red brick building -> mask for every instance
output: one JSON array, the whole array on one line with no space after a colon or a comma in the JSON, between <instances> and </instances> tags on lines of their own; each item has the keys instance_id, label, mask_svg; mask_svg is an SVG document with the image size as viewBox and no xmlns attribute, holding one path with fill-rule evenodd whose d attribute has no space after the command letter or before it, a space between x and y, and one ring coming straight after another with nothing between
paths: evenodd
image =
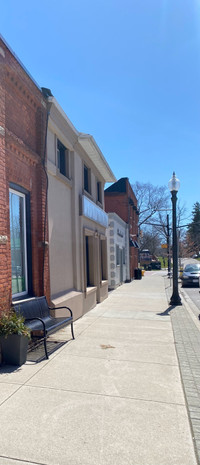
<instances>
[{"instance_id":1,"label":"red brick building","mask_svg":"<svg viewBox=\"0 0 200 465\"><path fill-rule=\"evenodd\" d=\"M47 186L47 179L45 171L45 148L47 113L45 100L40 89L7 45L2 37L0 37L0 310L9 308L13 298L19 300L29 296L49 294L48 247L46 247L48 241L47 218L46 200Z\"/></svg>"},{"instance_id":2,"label":"red brick building","mask_svg":"<svg viewBox=\"0 0 200 465\"><path fill-rule=\"evenodd\" d=\"M121 218L129 225L129 247L130 269L130 280L134 279L135 270L138 266L138 245L137 241L138 235L138 217L139 213L137 209L137 200L129 182L128 178L122 178L116 182L106 189L104 193L105 195L105 211L108 213L114 212Z\"/></svg>"}]
</instances>

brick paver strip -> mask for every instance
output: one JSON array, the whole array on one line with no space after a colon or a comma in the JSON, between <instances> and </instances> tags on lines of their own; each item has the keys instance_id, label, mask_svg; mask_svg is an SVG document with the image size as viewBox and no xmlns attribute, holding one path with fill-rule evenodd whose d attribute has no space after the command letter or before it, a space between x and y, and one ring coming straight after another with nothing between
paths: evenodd
<instances>
[{"instance_id":1,"label":"brick paver strip","mask_svg":"<svg viewBox=\"0 0 200 465\"><path fill-rule=\"evenodd\" d=\"M183 305L175 307L170 311L171 320L173 329L176 348L182 380L188 411L188 415L190 420L195 449L197 457L198 463L200 465L200 322L195 324L183 301ZM169 299L169 288L166 289Z\"/></svg>"}]
</instances>

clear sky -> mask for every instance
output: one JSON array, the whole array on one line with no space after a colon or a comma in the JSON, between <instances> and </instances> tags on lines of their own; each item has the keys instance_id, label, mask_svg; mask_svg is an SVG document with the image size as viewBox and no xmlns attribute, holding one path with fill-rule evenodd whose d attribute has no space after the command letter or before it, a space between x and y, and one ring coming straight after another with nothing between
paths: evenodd
<instances>
[{"instance_id":1,"label":"clear sky","mask_svg":"<svg viewBox=\"0 0 200 465\"><path fill-rule=\"evenodd\" d=\"M117 178L128 177L131 183L136 181L147 182L160 186L167 185L174 170L182 183L178 195L182 204L186 204L187 216L191 214L194 203L200 200L200 6L200 0L19 0L1 0L0 13L1 34L39 85L50 89L78 131L92 134Z\"/></svg>"}]
</instances>

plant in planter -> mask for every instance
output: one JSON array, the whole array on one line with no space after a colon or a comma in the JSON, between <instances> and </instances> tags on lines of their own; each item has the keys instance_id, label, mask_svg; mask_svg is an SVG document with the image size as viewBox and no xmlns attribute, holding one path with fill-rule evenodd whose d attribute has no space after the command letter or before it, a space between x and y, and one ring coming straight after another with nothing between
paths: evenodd
<instances>
[{"instance_id":1,"label":"plant in planter","mask_svg":"<svg viewBox=\"0 0 200 465\"><path fill-rule=\"evenodd\" d=\"M3 313L0 317L0 343L1 345L3 362L7 364L16 365L20 366L26 362L28 345L28 342L30 338L30 333L29 329L24 325L24 319L21 315L17 315L12 309L7 313Z\"/></svg>"}]
</instances>

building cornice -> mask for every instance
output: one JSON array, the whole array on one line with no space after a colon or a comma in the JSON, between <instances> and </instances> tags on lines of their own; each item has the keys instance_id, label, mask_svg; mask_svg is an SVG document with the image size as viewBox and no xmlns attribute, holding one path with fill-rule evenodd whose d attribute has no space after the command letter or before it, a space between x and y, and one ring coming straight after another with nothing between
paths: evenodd
<instances>
[{"instance_id":1,"label":"building cornice","mask_svg":"<svg viewBox=\"0 0 200 465\"><path fill-rule=\"evenodd\" d=\"M108 164L101 151L94 139L93 136L89 135L90 134L79 133L78 141L79 143L87 154L90 159L97 168L106 182L114 182L117 180L116 179Z\"/></svg>"},{"instance_id":2,"label":"building cornice","mask_svg":"<svg viewBox=\"0 0 200 465\"><path fill-rule=\"evenodd\" d=\"M52 95L48 97L50 119L49 120L49 127L52 129L56 129L58 134L61 133L61 128L59 128L59 118L63 128L62 131L63 136L65 136L65 132L64 128L66 128L66 132L70 134L70 139L69 141L75 150L78 152L78 148L82 148L90 160L99 172L105 182L115 182L116 179L108 164L96 142L91 135L79 132L74 126L70 120L67 116L62 108L57 101Z\"/></svg>"},{"instance_id":3,"label":"building cornice","mask_svg":"<svg viewBox=\"0 0 200 465\"><path fill-rule=\"evenodd\" d=\"M55 111L56 109L57 114L61 116L66 125L70 128L76 137L76 141L77 140L79 133L76 129L75 127L67 116L66 114L55 98L55 97L51 96L53 97L48 97L48 101L50 105L49 107L50 109L50 116L51 114L51 107L54 107Z\"/></svg>"}]
</instances>

